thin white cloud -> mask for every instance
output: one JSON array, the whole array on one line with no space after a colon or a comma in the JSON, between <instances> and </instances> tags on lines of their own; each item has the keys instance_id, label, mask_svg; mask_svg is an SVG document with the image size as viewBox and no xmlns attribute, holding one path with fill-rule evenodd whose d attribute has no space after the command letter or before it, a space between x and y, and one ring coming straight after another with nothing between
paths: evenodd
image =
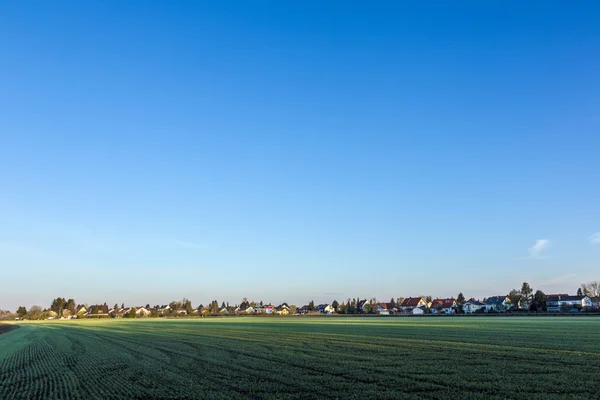
<instances>
[{"instance_id":1,"label":"thin white cloud","mask_svg":"<svg viewBox=\"0 0 600 400\"><path fill-rule=\"evenodd\" d=\"M600 232L597 232L589 237L588 239L591 245L592 244L600 244Z\"/></svg>"},{"instance_id":2,"label":"thin white cloud","mask_svg":"<svg viewBox=\"0 0 600 400\"><path fill-rule=\"evenodd\" d=\"M551 242L547 239L540 239L536 240L533 246L529 248L529 257L535 259L542 259L546 257L542 254L544 250L545 250L549 247L550 243Z\"/></svg>"}]
</instances>

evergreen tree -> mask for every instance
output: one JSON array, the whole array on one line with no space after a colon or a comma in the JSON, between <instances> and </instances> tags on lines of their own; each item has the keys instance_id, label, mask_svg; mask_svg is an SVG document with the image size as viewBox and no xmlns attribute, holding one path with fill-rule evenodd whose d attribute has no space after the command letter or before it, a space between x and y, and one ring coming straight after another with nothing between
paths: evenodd
<instances>
[{"instance_id":1,"label":"evergreen tree","mask_svg":"<svg viewBox=\"0 0 600 400\"><path fill-rule=\"evenodd\" d=\"M27 313L27 309L23 306L21 306L17 309L16 314L21 318L23 318Z\"/></svg>"},{"instance_id":2,"label":"evergreen tree","mask_svg":"<svg viewBox=\"0 0 600 400\"><path fill-rule=\"evenodd\" d=\"M332 302L332 306L337 313L339 306L339 302L338 304L337 300L335 300Z\"/></svg>"},{"instance_id":3,"label":"evergreen tree","mask_svg":"<svg viewBox=\"0 0 600 400\"><path fill-rule=\"evenodd\" d=\"M577 296L583 296L582 288L581 287L577 289Z\"/></svg>"},{"instance_id":4,"label":"evergreen tree","mask_svg":"<svg viewBox=\"0 0 600 400\"><path fill-rule=\"evenodd\" d=\"M532 296L533 291L529 284L527 282L523 282L520 292L523 298L524 299L528 301L531 299L531 294Z\"/></svg>"},{"instance_id":5,"label":"evergreen tree","mask_svg":"<svg viewBox=\"0 0 600 400\"><path fill-rule=\"evenodd\" d=\"M466 302L465 298L462 292L461 291L458 295L456 300L457 304L462 305Z\"/></svg>"},{"instance_id":6,"label":"evergreen tree","mask_svg":"<svg viewBox=\"0 0 600 400\"><path fill-rule=\"evenodd\" d=\"M316 309L315 305L313 300L311 300L309 304L308 309L310 311L315 311Z\"/></svg>"}]
</instances>

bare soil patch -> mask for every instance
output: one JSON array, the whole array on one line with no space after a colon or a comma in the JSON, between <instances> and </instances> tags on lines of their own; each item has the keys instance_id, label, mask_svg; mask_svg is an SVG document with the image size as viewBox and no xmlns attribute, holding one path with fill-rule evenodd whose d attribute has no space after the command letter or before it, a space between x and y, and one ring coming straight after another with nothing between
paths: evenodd
<instances>
[{"instance_id":1,"label":"bare soil patch","mask_svg":"<svg viewBox=\"0 0 600 400\"><path fill-rule=\"evenodd\" d=\"M19 327L17 325L7 324L0 324L0 334L6 333L17 328Z\"/></svg>"}]
</instances>

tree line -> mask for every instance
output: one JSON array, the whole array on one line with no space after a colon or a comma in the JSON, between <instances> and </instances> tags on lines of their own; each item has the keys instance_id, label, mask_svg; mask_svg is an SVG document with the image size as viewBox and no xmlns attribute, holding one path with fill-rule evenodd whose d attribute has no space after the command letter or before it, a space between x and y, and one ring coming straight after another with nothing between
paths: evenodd
<instances>
[{"instance_id":1,"label":"tree line","mask_svg":"<svg viewBox=\"0 0 600 400\"><path fill-rule=\"evenodd\" d=\"M224 301L220 304L216 299L205 305L201 304L194 308L190 299L185 298L181 300L173 301L166 305L156 305L152 307L147 303L145 307L150 313L150 317L188 315L197 311L200 316L219 315L223 309L232 314L238 307L243 310L264 306L263 301L255 302L244 298L240 304L231 305ZM80 309L90 310L87 304L78 304L71 298L58 297L53 299L49 307L45 308L35 305L28 309L24 306L19 306L15 313L0 310L0 318L12 318L16 316L21 319L46 319L51 316L56 318L77 316ZM513 305L526 304L529 311L537 312L546 311L546 294L540 290L533 291L529 283L523 282L520 289L512 289L507 295ZM377 301L374 297L365 302L359 297L347 299L341 302L334 300L331 305L337 314L378 314ZM588 296L592 298L600 298L600 281L594 281L581 285L577 290L577 296ZM130 318L136 318L136 307L132 307L127 313L123 312L126 308L123 302L120 307L116 302L113 307L119 317ZM392 298L385 304L389 307L399 309L405 297ZM462 313L466 299L462 292L456 296L457 312ZM281 303L287 307L292 315L298 311L298 306ZM316 310L315 302L311 300L306 307L308 311L312 312ZM417 296L423 298L428 303L432 303L432 296ZM83 312L78 317L84 317Z\"/></svg>"}]
</instances>

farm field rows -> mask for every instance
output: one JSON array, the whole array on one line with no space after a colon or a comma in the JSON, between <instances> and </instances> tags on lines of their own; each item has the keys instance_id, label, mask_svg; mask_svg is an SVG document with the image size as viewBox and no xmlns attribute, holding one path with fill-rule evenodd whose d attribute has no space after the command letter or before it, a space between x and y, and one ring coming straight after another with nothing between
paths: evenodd
<instances>
[{"instance_id":1,"label":"farm field rows","mask_svg":"<svg viewBox=\"0 0 600 400\"><path fill-rule=\"evenodd\" d=\"M0 336L0 398L4 400L21 399L295 399L459 399L591 399L600 397L600 318L557 317L473 318L455 317L415 318L246 318L190 320L99 320L35 322L21 323L20 328Z\"/></svg>"}]
</instances>

